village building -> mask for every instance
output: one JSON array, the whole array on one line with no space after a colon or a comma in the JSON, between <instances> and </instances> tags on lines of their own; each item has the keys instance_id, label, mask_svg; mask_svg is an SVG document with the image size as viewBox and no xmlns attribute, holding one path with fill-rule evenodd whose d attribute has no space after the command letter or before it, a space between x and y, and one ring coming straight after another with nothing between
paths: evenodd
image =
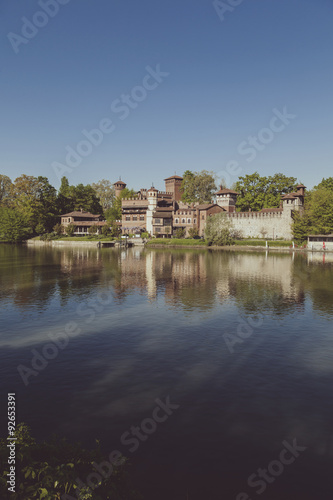
<instances>
[{"instance_id":1,"label":"village building","mask_svg":"<svg viewBox=\"0 0 333 500\"><path fill-rule=\"evenodd\" d=\"M165 191L159 191L153 186L149 189L141 189L135 198L126 199L122 200L122 230L123 234L139 232L148 232L151 236L168 237L173 235L178 228L183 229L188 237L191 228L195 228L200 236L204 236L205 227L208 217L223 212L230 220L234 229L240 237L246 238L253 237L291 239L293 215L295 211L302 211L304 206L305 185L297 185L297 191L283 196L279 208L265 208L258 212L236 212L236 205L238 193L230 189L221 189L215 193L216 202L201 204L187 204L181 200L181 189L182 177L175 175L165 179ZM118 194L127 185L118 181L114 186Z\"/></svg>"},{"instance_id":2,"label":"village building","mask_svg":"<svg viewBox=\"0 0 333 500\"><path fill-rule=\"evenodd\" d=\"M195 229L198 235L203 238L208 217L224 212L226 216L232 223L233 231L242 238L292 239L292 225L294 213L303 211L305 191L306 187L302 184L298 185L295 192L282 196L280 208L265 208L260 211L236 212L236 205L239 192L221 187L214 195L215 200L205 204L186 203L181 200L182 195L181 186L183 178L176 174L165 179L165 191L160 191L153 186L149 189L142 188L137 193L135 197L122 199L122 220L117 222L121 229L123 235L136 234L147 232L152 236L161 237L172 237L178 229L182 229L186 237L194 233L190 229ZM86 235L91 227L96 228L96 234L100 234L102 229L107 223L101 215L95 215L81 210L61 215L61 223L64 229L70 224L75 224L75 235ZM114 185L116 198L126 187L126 183L119 179Z\"/></svg>"},{"instance_id":3,"label":"village building","mask_svg":"<svg viewBox=\"0 0 333 500\"><path fill-rule=\"evenodd\" d=\"M61 215L61 223L63 227L63 231L65 232L67 226L71 224L75 225L74 235L79 236L87 235L90 227L96 228L96 234L100 234L103 226L107 223L101 215L95 215L90 213L86 211L81 210L79 211L75 211L65 214Z\"/></svg>"}]
</instances>

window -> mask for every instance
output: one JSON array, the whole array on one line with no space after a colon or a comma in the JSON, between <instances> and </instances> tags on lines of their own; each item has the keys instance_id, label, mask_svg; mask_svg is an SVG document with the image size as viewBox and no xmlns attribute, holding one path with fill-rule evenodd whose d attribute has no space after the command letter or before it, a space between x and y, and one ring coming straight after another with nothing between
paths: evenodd
<instances>
[{"instance_id":1,"label":"window","mask_svg":"<svg viewBox=\"0 0 333 500\"><path fill-rule=\"evenodd\" d=\"M179 218L176 218L175 220L175 224L178 224L179 222Z\"/></svg>"},{"instance_id":2,"label":"window","mask_svg":"<svg viewBox=\"0 0 333 500\"><path fill-rule=\"evenodd\" d=\"M195 225L197 221L196 222L196 218L195 217L193 221L194 223Z\"/></svg>"},{"instance_id":3,"label":"window","mask_svg":"<svg viewBox=\"0 0 333 500\"><path fill-rule=\"evenodd\" d=\"M191 223L191 219L189 217L187 220L188 225L189 224Z\"/></svg>"},{"instance_id":4,"label":"window","mask_svg":"<svg viewBox=\"0 0 333 500\"><path fill-rule=\"evenodd\" d=\"M144 221L144 215L140 215L139 219L140 221Z\"/></svg>"},{"instance_id":5,"label":"window","mask_svg":"<svg viewBox=\"0 0 333 500\"><path fill-rule=\"evenodd\" d=\"M185 218L182 218L182 224L185 224Z\"/></svg>"},{"instance_id":6,"label":"window","mask_svg":"<svg viewBox=\"0 0 333 500\"><path fill-rule=\"evenodd\" d=\"M137 221L137 216L133 216L133 221Z\"/></svg>"},{"instance_id":7,"label":"window","mask_svg":"<svg viewBox=\"0 0 333 500\"><path fill-rule=\"evenodd\" d=\"M158 224L162 223L161 222L161 219L155 219L155 223Z\"/></svg>"},{"instance_id":8,"label":"window","mask_svg":"<svg viewBox=\"0 0 333 500\"><path fill-rule=\"evenodd\" d=\"M203 216L205 215L202 215L202 219L203 221L205 217Z\"/></svg>"},{"instance_id":9,"label":"window","mask_svg":"<svg viewBox=\"0 0 333 500\"><path fill-rule=\"evenodd\" d=\"M161 228L157 228L159 227L155 228L155 232L157 233L161 232Z\"/></svg>"},{"instance_id":10,"label":"window","mask_svg":"<svg viewBox=\"0 0 333 500\"><path fill-rule=\"evenodd\" d=\"M126 221L130 221L130 216L126 216L125 219Z\"/></svg>"}]
</instances>

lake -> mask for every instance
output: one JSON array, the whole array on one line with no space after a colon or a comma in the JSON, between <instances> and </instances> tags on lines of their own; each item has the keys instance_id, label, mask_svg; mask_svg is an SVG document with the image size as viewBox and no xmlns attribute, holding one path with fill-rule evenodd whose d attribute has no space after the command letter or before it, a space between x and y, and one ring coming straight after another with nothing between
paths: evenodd
<instances>
[{"instance_id":1,"label":"lake","mask_svg":"<svg viewBox=\"0 0 333 500\"><path fill-rule=\"evenodd\" d=\"M330 392L333 386L333 256L320 254L257 253L198 250L130 249L126 250L98 249L83 246L63 248L0 245L1 355L1 395L4 402L7 392L17 392L17 422L27 422L37 439L48 438L53 432L92 447L96 437L100 439L106 458L112 450L118 450L130 458L133 481L146 500L246 500L260 498L270 500L324 500L332 498L333 435L333 404ZM4 410L0 418L2 430L8 426Z\"/></svg>"}]
</instances>

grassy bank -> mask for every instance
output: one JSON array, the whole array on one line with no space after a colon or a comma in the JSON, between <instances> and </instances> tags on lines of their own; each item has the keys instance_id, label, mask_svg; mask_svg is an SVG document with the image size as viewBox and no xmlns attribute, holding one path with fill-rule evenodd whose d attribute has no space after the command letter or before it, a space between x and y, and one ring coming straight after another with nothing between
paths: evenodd
<instances>
[{"instance_id":1,"label":"grassy bank","mask_svg":"<svg viewBox=\"0 0 333 500\"><path fill-rule=\"evenodd\" d=\"M147 246L163 245L164 246L201 246L206 247L207 245L206 241L199 239L191 239L163 238L155 238L153 239L152 239L147 242Z\"/></svg>"},{"instance_id":2,"label":"grassy bank","mask_svg":"<svg viewBox=\"0 0 333 500\"><path fill-rule=\"evenodd\" d=\"M234 243L235 246L261 246L265 247L266 245L266 240L258 239L243 239L241 240L236 240ZM271 247L288 247L292 246L292 241L280 240L267 240L268 246Z\"/></svg>"},{"instance_id":3,"label":"grassy bank","mask_svg":"<svg viewBox=\"0 0 333 500\"><path fill-rule=\"evenodd\" d=\"M100 236L79 236L75 237L75 236L71 237L62 235L62 236L57 237L53 237L50 239L43 240L42 238L38 236L31 239L31 240L40 241L73 241L77 242L84 241L112 241L116 239L116 238Z\"/></svg>"}]
</instances>

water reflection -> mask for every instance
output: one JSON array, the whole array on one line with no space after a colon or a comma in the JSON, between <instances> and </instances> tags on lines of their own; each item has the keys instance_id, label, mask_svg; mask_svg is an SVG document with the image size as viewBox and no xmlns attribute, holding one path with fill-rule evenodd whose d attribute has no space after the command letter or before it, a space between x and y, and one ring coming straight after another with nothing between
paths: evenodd
<instances>
[{"instance_id":1,"label":"water reflection","mask_svg":"<svg viewBox=\"0 0 333 500\"><path fill-rule=\"evenodd\" d=\"M307 462L298 461L294 466L292 480L300 486L295 492L288 489L288 475L273 484L268 493L269 500L326 499L317 488L314 496L304 483L310 475L324 489L320 474L328 469L332 461L332 428L333 404L329 395L333 379L333 344L331 330L333 287L333 258L319 254L216 252L204 250L163 250L131 249L127 251L81 247L61 249L0 246L1 263L0 284L3 332L0 337L0 378L20 394L20 419L28 421L41 437L57 432L80 440L101 438L107 451L118 447L123 432L151 415L155 399L170 395L172 401L180 405L179 411L141 447L134 459L146 498L184 500L188 485L191 500L236 498L249 474L277 457L284 439L297 439L300 444L308 447ZM49 333L61 332L67 321L76 321L81 333L25 388L17 374L17 363L29 364L32 346L40 352L46 342L50 342ZM260 314L263 322L235 344L234 353L229 352L224 338L225 334L237 335L239 325L247 324ZM167 485L163 491L158 490L160 484Z\"/></svg>"},{"instance_id":2,"label":"water reflection","mask_svg":"<svg viewBox=\"0 0 333 500\"><path fill-rule=\"evenodd\" d=\"M332 315L333 284L332 275L333 256L314 253L301 255L289 254L260 254L179 250L172 251L135 249L124 251L118 251L111 249L99 250L87 247L60 249L47 247L37 248L2 245L0 249L0 299L4 302L12 301L21 310L32 307L43 310L58 296L63 306L73 297L82 298L94 293L94 287L112 287L116 298L122 303L133 290L143 294L152 302L162 295L170 306L183 309L185 313L194 309L211 310L220 303L233 300L247 313L268 311L279 314L304 308L306 294L313 300L315 310Z\"/></svg>"}]
</instances>

